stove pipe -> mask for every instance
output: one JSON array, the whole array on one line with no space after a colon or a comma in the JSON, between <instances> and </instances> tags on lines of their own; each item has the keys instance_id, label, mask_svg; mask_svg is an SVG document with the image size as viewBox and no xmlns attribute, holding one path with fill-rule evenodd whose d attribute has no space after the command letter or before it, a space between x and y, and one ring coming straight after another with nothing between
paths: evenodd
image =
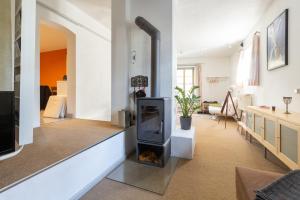
<instances>
[{"instance_id":1,"label":"stove pipe","mask_svg":"<svg viewBox=\"0 0 300 200\"><path fill-rule=\"evenodd\" d=\"M151 36L151 97L158 97L160 96L159 87L159 81L160 53L160 31L152 25L152 24L142 17L138 16L135 20L136 25L143 30L148 34Z\"/></svg>"}]
</instances>

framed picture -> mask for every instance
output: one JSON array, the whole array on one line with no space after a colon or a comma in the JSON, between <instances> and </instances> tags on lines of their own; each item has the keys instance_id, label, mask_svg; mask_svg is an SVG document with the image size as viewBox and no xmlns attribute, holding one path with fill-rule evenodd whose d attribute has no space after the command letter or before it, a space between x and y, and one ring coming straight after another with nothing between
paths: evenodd
<instances>
[{"instance_id":1,"label":"framed picture","mask_svg":"<svg viewBox=\"0 0 300 200\"><path fill-rule=\"evenodd\" d=\"M271 70L288 65L288 9L287 9L282 13L268 26L267 31L267 70Z\"/></svg>"}]
</instances>

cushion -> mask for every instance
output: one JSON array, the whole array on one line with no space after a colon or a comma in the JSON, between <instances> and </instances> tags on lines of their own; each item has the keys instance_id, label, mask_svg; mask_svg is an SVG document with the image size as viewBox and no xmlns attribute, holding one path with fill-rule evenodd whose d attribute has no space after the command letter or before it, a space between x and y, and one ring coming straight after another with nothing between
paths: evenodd
<instances>
[{"instance_id":1,"label":"cushion","mask_svg":"<svg viewBox=\"0 0 300 200\"><path fill-rule=\"evenodd\" d=\"M281 200L285 199L292 200L299 200L300 194L300 170L295 170L290 172L286 175L278 179L265 187L261 189L256 192L256 200Z\"/></svg>"}]
</instances>

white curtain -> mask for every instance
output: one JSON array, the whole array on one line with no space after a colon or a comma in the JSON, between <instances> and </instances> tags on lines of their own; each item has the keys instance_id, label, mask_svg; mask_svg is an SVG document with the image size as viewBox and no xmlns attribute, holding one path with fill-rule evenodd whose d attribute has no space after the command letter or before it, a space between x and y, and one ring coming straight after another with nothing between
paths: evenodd
<instances>
[{"instance_id":1,"label":"white curtain","mask_svg":"<svg viewBox=\"0 0 300 200\"><path fill-rule=\"evenodd\" d=\"M248 45L246 44L242 51L240 53L239 61L237 71L237 85L240 86L258 86L259 84L259 50L260 46L259 42L260 38L258 34L254 34L253 38L251 38L251 40Z\"/></svg>"},{"instance_id":2,"label":"white curtain","mask_svg":"<svg viewBox=\"0 0 300 200\"><path fill-rule=\"evenodd\" d=\"M197 64L194 69L194 84L195 86L199 86L199 90L197 91L197 95L202 96L202 69L201 64Z\"/></svg>"},{"instance_id":3,"label":"white curtain","mask_svg":"<svg viewBox=\"0 0 300 200\"><path fill-rule=\"evenodd\" d=\"M260 37L258 34L254 34L252 42L252 52L250 66L249 78L248 85L251 86L258 86L259 84L259 74L260 64L259 60L260 46Z\"/></svg>"}]
</instances>

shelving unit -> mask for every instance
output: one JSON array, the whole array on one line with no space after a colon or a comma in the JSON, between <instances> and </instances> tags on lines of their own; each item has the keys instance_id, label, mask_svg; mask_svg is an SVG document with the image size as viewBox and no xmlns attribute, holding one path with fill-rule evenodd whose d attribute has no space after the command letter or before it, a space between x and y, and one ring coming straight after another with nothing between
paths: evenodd
<instances>
[{"instance_id":1,"label":"shelving unit","mask_svg":"<svg viewBox=\"0 0 300 200\"><path fill-rule=\"evenodd\" d=\"M259 142L269 151L273 154L290 168L293 169L300 169L300 113L284 114L284 111L278 110L274 112L269 109L262 108L254 106L246 107L245 114L245 120L240 122L239 121L239 125L250 134L250 136L254 138Z\"/></svg>"},{"instance_id":2,"label":"shelving unit","mask_svg":"<svg viewBox=\"0 0 300 200\"><path fill-rule=\"evenodd\" d=\"M229 77L225 76L221 77L214 76L216 77L209 76L211 77L206 77L207 82L211 84L214 84L222 82L229 80Z\"/></svg>"},{"instance_id":3,"label":"shelving unit","mask_svg":"<svg viewBox=\"0 0 300 200\"><path fill-rule=\"evenodd\" d=\"M15 44L14 51L14 80L15 100L15 119L16 131L16 135L18 135L19 120L20 102L20 88L21 68L21 37L22 7L22 0L15 0L15 30L14 37L15 35L14 44Z\"/></svg>"}]
</instances>

